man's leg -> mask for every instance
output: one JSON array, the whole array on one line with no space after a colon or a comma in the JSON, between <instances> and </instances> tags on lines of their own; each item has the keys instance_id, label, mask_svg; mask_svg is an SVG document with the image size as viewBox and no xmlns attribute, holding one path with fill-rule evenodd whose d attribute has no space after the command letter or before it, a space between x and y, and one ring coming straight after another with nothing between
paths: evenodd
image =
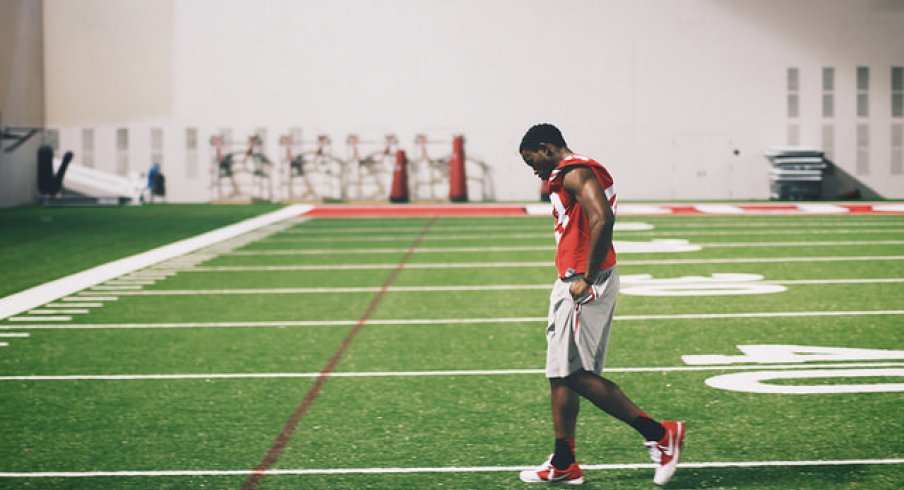
<instances>
[{"instance_id":1,"label":"man's leg","mask_svg":"<svg viewBox=\"0 0 904 490\"><path fill-rule=\"evenodd\" d=\"M653 482L661 486L668 482L675 472L682 448L685 430L683 421L667 421L660 423L654 420L636 406L632 400L613 382L588 371L580 371L565 378L564 382L573 391L591 401L594 405L620 420L629 424L646 439L645 446L649 449L651 457L657 465Z\"/></svg>"},{"instance_id":2,"label":"man's leg","mask_svg":"<svg viewBox=\"0 0 904 490\"><path fill-rule=\"evenodd\" d=\"M575 437L576 423L579 411L579 398L578 394L568 387L565 381L560 378L550 379L552 417L554 433L557 439L572 439Z\"/></svg>"},{"instance_id":3,"label":"man's leg","mask_svg":"<svg viewBox=\"0 0 904 490\"><path fill-rule=\"evenodd\" d=\"M568 387L565 381L561 378L550 378L551 409L553 426L555 438L555 448L551 463L559 469L565 469L575 461L575 444L576 424L580 406L578 394Z\"/></svg>"},{"instance_id":4,"label":"man's leg","mask_svg":"<svg viewBox=\"0 0 904 490\"><path fill-rule=\"evenodd\" d=\"M616 418L632 426L649 441L659 441L665 434L665 430L662 425L655 421L639 408L614 382L588 371L580 371L564 378L564 383L572 390L590 401L596 406Z\"/></svg>"},{"instance_id":5,"label":"man's leg","mask_svg":"<svg viewBox=\"0 0 904 490\"><path fill-rule=\"evenodd\" d=\"M522 471L519 476L522 481L529 483L549 483L556 482L570 484L582 484L585 480L582 470L575 459L575 449L574 442L577 418L579 411L579 397L574 391L570 389L562 378L550 378L550 396L552 420L555 437L555 447L553 455L537 469Z\"/></svg>"}]
</instances>

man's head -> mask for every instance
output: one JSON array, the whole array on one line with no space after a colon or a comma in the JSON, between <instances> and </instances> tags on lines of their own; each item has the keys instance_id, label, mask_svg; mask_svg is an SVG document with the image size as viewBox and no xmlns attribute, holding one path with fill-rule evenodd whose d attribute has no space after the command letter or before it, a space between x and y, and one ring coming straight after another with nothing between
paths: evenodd
<instances>
[{"instance_id":1,"label":"man's head","mask_svg":"<svg viewBox=\"0 0 904 490\"><path fill-rule=\"evenodd\" d=\"M552 171L561 161L568 150L567 145L559 129L550 124L544 123L531 127L525 134L519 147L519 151L523 159L533 170L535 174L543 180L548 180Z\"/></svg>"}]
</instances>

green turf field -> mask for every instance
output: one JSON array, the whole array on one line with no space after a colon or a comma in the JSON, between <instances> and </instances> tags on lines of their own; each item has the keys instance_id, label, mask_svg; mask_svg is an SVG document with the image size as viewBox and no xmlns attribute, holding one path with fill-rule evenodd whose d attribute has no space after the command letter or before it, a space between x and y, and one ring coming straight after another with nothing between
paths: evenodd
<instances>
[{"instance_id":1,"label":"green turf field","mask_svg":"<svg viewBox=\"0 0 904 490\"><path fill-rule=\"evenodd\" d=\"M221 206L174 204L157 204L149 206L63 208L27 207L0 210L0 270L4 271L0 286L0 297L116 259L215 229L278 208L276 205L262 203L251 206Z\"/></svg>"},{"instance_id":2,"label":"green turf field","mask_svg":"<svg viewBox=\"0 0 904 490\"><path fill-rule=\"evenodd\" d=\"M241 488L269 453L269 474L251 487L263 489L304 488L457 489L530 488L518 480L518 469L541 463L552 449L547 387L543 374L548 289L555 278L551 218L506 218L315 219L302 221L229 252L196 251L185 261L173 260L54 302L30 314L0 321L0 378L0 488ZM616 233L622 288L607 359L608 375L655 418L685 420L689 429L682 464L667 489L896 489L904 487L904 334L904 216L621 217ZM578 430L578 456L589 479L585 489L653 489L651 464L637 433L584 403ZM162 225L142 229L130 248L104 254L90 245L102 239L104 227L68 230L66 239L92 252L93 265L179 238ZM12 278L0 294L21 290L48 245L35 230L0 242L19 255L3 263ZM681 356L742 356L738 347L779 345L848 349L809 359L784 351L785 358L750 357L728 365ZM200 232L230 221L201 207L158 220ZM682 251L648 250L653 240L681 241ZM230 207L230 217L250 216L270 209ZM34 277L53 279L45 270Z\"/></svg>"}]
</instances>

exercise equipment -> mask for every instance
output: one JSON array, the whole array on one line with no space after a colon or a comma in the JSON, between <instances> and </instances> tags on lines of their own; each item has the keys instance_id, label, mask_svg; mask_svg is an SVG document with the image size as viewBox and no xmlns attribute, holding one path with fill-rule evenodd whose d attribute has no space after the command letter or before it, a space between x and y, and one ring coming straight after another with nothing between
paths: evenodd
<instances>
[{"instance_id":1,"label":"exercise equipment","mask_svg":"<svg viewBox=\"0 0 904 490\"><path fill-rule=\"evenodd\" d=\"M362 156L361 145L366 142L359 139L358 134L349 134L346 141L348 148L349 157L346 167L354 170L354 181L353 186L356 192L356 199L380 199L386 195L386 186L385 181L388 174L388 169L394 157L394 150L398 145L398 138L393 134L386 134L384 138L383 147L368 154Z\"/></svg>"},{"instance_id":2,"label":"exercise equipment","mask_svg":"<svg viewBox=\"0 0 904 490\"><path fill-rule=\"evenodd\" d=\"M443 188L448 188L450 156L435 158L430 157L430 146L446 142L430 140L426 134L416 134L414 144L417 157L410 162L411 179L413 184L411 191L414 200L437 200L443 192Z\"/></svg>"},{"instance_id":3,"label":"exercise equipment","mask_svg":"<svg viewBox=\"0 0 904 490\"><path fill-rule=\"evenodd\" d=\"M259 133L252 133L247 139L243 149L236 149L230 138L223 134L213 135L210 140L210 144L213 151L211 170L211 184L218 200L239 198L246 196L253 200L261 200L268 201L272 200L273 194L271 173L272 163L264 151L264 136ZM228 195L224 196L222 185L222 180L228 180L232 190ZM243 191L236 176L242 176L243 183L249 187L247 192Z\"/></svg>"},{"instance_id":4,"label":"exercise equipment","mask_svg":"<svg viewBox=\"0 0 904 490\"><path fill-rule=\"evenodd\" d=\"M289 134L283 135L279 141L285 148L283 160L281 167L285 185L287 198L291 200L345 200L347 196L347 177L345 173L346 162L333 154L331 138L325 134L318 135L314 143L314 149L307 151L303 151L304 142L301 137L301 130L294 130ZM295 195L299 181L302 187L301 195Z\"/></svg>"},{"instance_id":5,"label":"exercise equipment","mask_svg":"<svg viewBox=\"0 0 904 490\"><path fill-rule=\"evenodd\" d=\"M60 193L66 172L73 158L73 153L70 151L65 153L58 170L54 173L54 152L51 146L43 145L37 150L37 181L39 194L44 198L54 198Z\"/></svg>"}]
</instances>

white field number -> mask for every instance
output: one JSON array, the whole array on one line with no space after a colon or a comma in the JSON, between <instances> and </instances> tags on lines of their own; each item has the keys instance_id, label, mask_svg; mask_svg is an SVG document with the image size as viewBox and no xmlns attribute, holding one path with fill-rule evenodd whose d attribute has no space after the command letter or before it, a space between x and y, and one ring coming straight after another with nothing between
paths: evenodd
<instances>
[{"instance_id":1,"label":"white field number","mask_svg":"<svg viewBox=\"0 0 904 490\"><path fill-rule=\"evenodd\" d=\"M733 273L715 273L708 277L696 276L662 279L654 279L650 274L626 275L621 276L621 285L620 292L629 295L652 296L699 296L732 295L765 294L783 292L787 290L785 286L763 282L764 276L757 274Z\"/></svg>"},{"instance_id":2,"label":"white field number","mask_svg":"<svg viewBox=\"0 0 904 490\"><path fill-rule=\"evenodd\" d=\"M775 380L842 379L868 377L873 378L904 378L904 368L871 368L848 369L839 364L839 368L789 371L773 370L748 371L711 377L704 382L710 387L739 392L773 394L822 394L900 392L904 391L904 383L820 384L808 385L804 384L784 385L766 383ZM904 360L904 351L897 350L848 348L790 345L740 345L739 349L744 355L691 355L681 356L684 363L692 365L723 365L745 363L765 364L784 363L803 363L817 361L873 361Z\"/></svg>"}]
</instances>

